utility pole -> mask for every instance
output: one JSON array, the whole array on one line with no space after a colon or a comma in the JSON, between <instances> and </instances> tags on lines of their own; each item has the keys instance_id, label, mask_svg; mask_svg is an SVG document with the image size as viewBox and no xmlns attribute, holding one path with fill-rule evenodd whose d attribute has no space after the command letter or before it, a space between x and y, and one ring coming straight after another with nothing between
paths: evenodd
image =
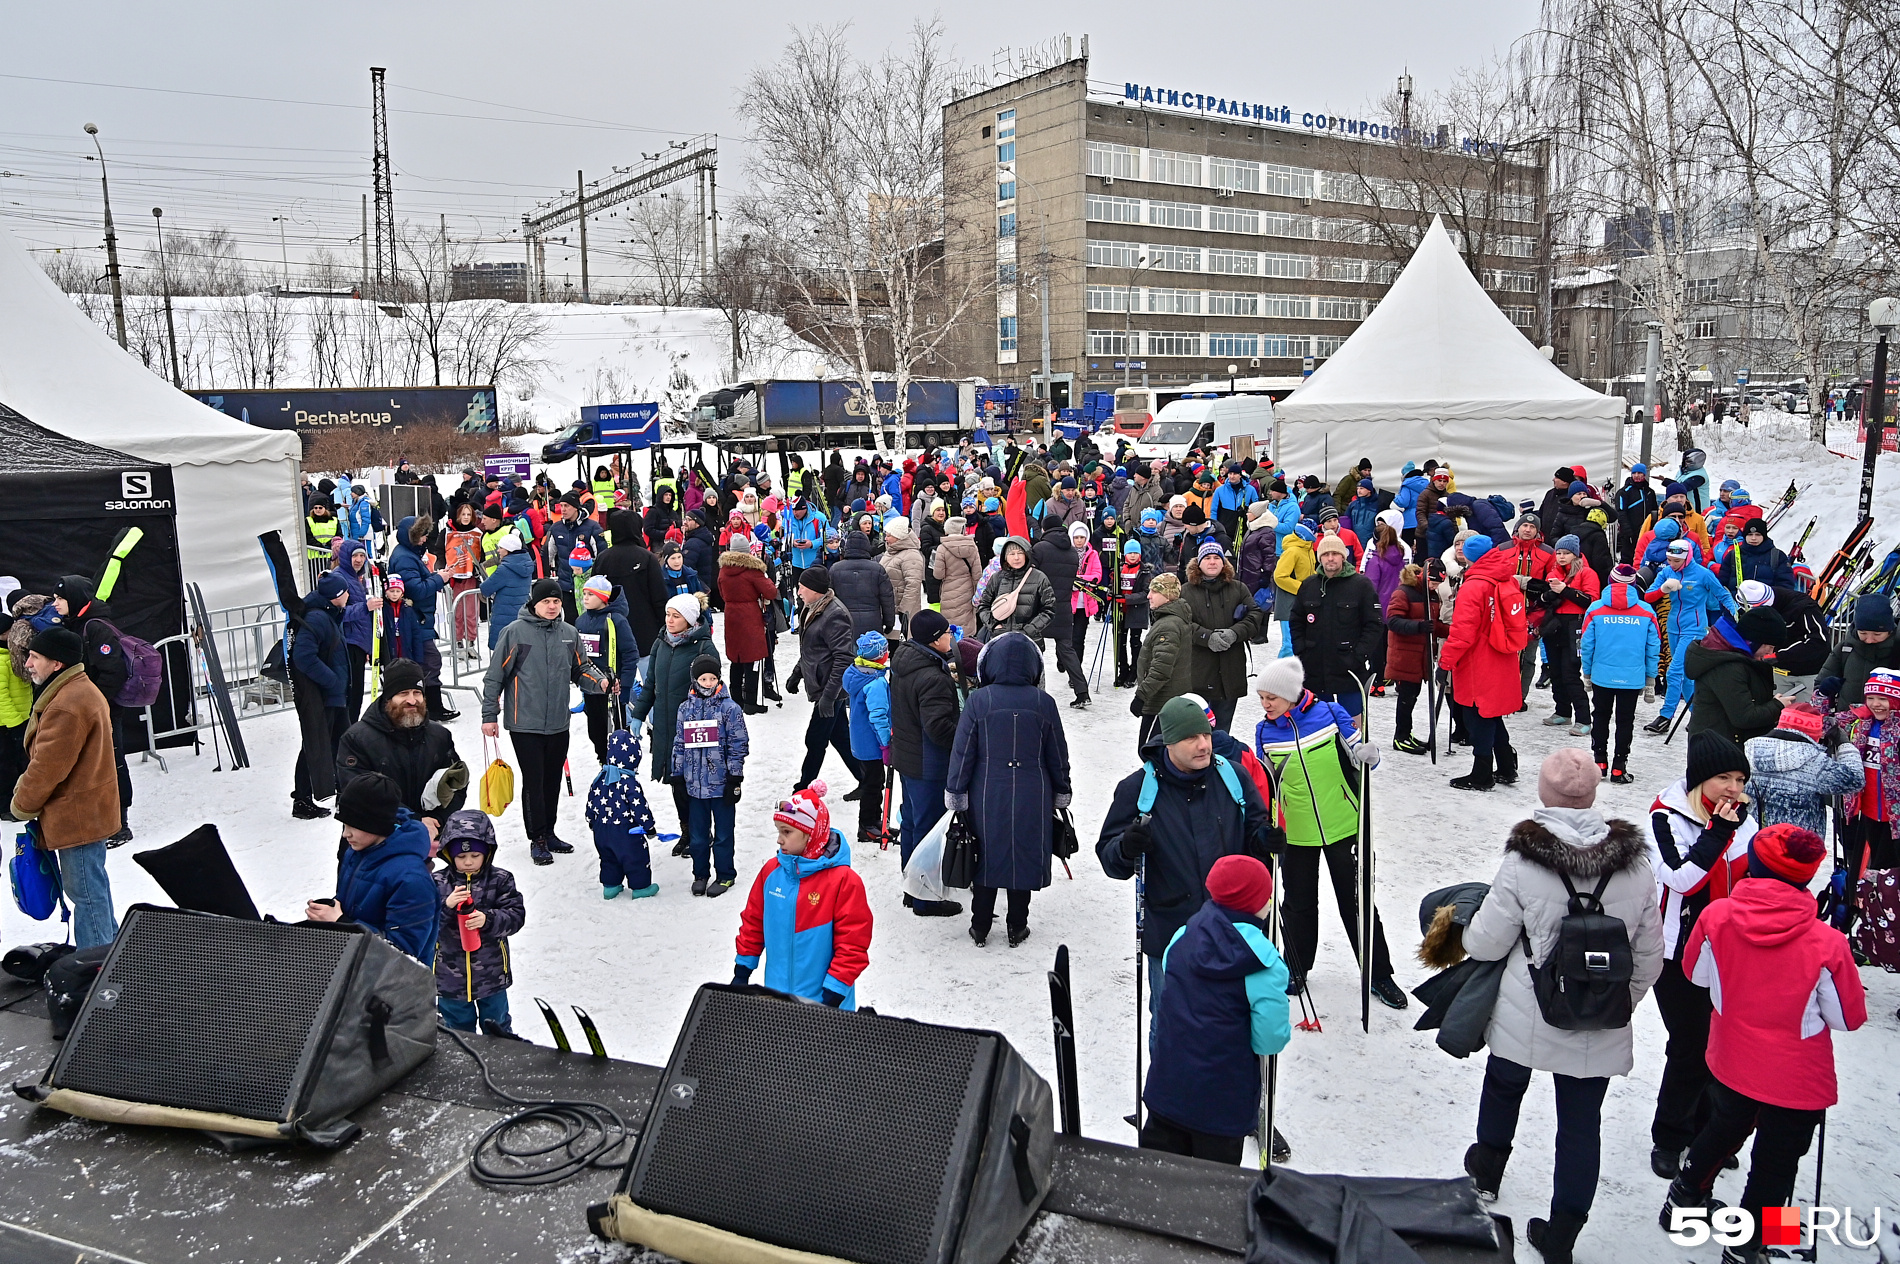
<instances>
[{"instance_id":1,"label":"utility pole","mask_svg":"<svg viewBox=\"0 0 1900 1264\"><path fill-rule=\"evenodd\" d=\"M698 260L698 274L701 291L705 291L707 274L707 234L706 229L707 207L707 191L706 172L702 169L696 172L696 208L699 228L697 244Z\"/></svg>"},{"instance_id":2,"label":"utility pole","mask_svg":"<svg viewBox=\"0 0 1900 1264\"><path fill-rule=\"evenodd\" d=\"M361 280L359 297L366 299L371 297L370 284L369 254L370 246L368 196L364 194L361 201L362 229L361 244Z\"/></svg>"},{"instance_id":3,"label":"utility pole","mask_svg":"<svg viewBox=\"0 0 1900 1264\"><path fill-rule=\"evenodd\" d=\"M1410 140L1410 109L1413 92L1413 79L1409 74L1409 66L1402 73L1398 81L1398 92L1400 99L1400 130L1402 142Z\"/></svg>"},{"instance_id":4,"label":"utility pole","mask_svg":"<svg viewBox=\"0 0 1900 1264\"><path fill-rule=\"evenodd\" d=\"M104 226L108 265L107 274L110 281L117 339L123 350L127 347L127 334L115 229L110 208L106 166L98 136L99 130L95 124L89 122L84 125L84 131L93 139L101 169L102 195L104 210Z\"/></svg>"},{"instance_id":5,"label":"utility pole","mask_svg":"<svg viewBox=\"0 0 1900 1264\"><path fill-rule=\"evenodd\" d=\"M397 251L393 204L393 190L385 98L385 68L372 67L373 121L373 154L372 169L375 216L374 243L376 256L373 298L380 300L392 297L397 286Z\"/></svg>"},{"instance_id":6,"label":"utility pole","mask_svg":"<svg viewBox=\"0 0 1900 1264\"><path fill-rule=\"evenodd\" d=\"M1882 298L1869 303L1869 321L1878 335L1873 358L1873 373L1869 388L1871 395L1867 400L1867 423L1859 501L1859 515L1863 520L1871 516L1876 460L1882 448L1884 436L1884 412L1887 388L1889 340L1894 327L1900 324L1900 299Z\"/></svg>"},{"instance_id":7,"label":"utility pole","mask_svg":"<svg viewBox=\"0 0 1900 1264\"><path fill-rule=\"evenodd\" d=\"M1662 324L1658 321L1646 322L1647 338L1645 404L1641 436L1640 461L1647 466L1652 460L1654 428L1660 421L1661 406L1659 391L1659 378Z\"/></svg>"},{"instance_id":8,"label":"utility pole","mask_svg":"<svg viewBox=\"0 0 1900 1264\"><path fill-rule=\"evenodd\" d=\"M282 261L282 274L281 291L289 291L289 281L287 251L284 226L286 217L282 216L273 216L272 220L279 225L280 233L280 253Z\"/></svg>"},{"instance_id":9,"label":"utility pole","mask_svg":"<svg viewBox=\"0 0 1900 1264\"><path fill-rule=\"evenodd\" d=\"M168 270L162 236L162 208L154 207L152 211L157 232L161 282L172 378L175 388L182 389L182 380L179 368L171 297L169 289Z\"/></svg>"},{"instance_id":10,"label":"utility pole","mask_svg":"<svg viewBox=\"0 0 1900 1264\"><path fill-rule=\"evenodd\" d=\"M716 165L707 168L707 175L709 199L708 220L709 233L711 245L710 252L712 267L716 270L718 266L718 218L716 192Z\"/></svg>"},{"instance_id":11,"label":"utility pole","mask_svg":"<svg viewBox=\"0 0 1900 1264\"><path fill-rule=\"evenodd\" d=\"M579 234L581 284L581 300L585 303L591 303L587 254L587 212L585 200L584 172L577 170L577 199Z\"/></svg>"}]
</instances>

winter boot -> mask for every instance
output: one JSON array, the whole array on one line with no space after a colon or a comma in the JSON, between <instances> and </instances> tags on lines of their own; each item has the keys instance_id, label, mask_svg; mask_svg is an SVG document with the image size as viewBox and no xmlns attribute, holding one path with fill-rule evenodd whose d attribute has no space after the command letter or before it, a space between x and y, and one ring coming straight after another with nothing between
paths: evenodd
<instances>
[{"instance_id":1,"label":"winter boot","mask_svg":"<svg viewBox=\"0 0 1900 1264\"><path fill-rule=\"evenodd\" d=\"M1497 1197L1503 1173L1511 1151L1509 1147L1502 1150L1495 1149L1481 1142L1475 1142L1468 1148L1464 1157L1464 1165L1480 1198L1489 1202Z\"/></svg>"},{"instance_id":2,"label":"winter boot","mask_svg":"<svg viewBox=\"0 0 1900 1264\"><path fill-rule=\"evenodd\" d=\"M1545 663L1541 667L1534 687L1538 689L1548 689L1551 684L1551 674L1549 664Z\"/></svg>"},{"instance_id":3,"label":"winter boot","mask_svg":"<svg viewBox=\"0 0 1900 1264\"><path fill-rule=\"evenodd\" d=\"M332 815L331 811L317 804L308 796L293 796L292 818L303 820L311 820L328 818Z\"/></svg>"},{"instance_id":4,"label":"winter boot","mask_svg":"<svg viewBox=\"0 0 1900 1264\"><path fill-rule=\"evenodd\" d=\"M701 878L695 878L691 887L691 893L695 896L703 896L707 894L708 883L707 879Z\"/></svg>"},{"instance_id":5,"label":"winter boot","mask_svg":"<svg viewBox=\"0 0 1900 1264\"><path fill-rule=\"evenodd\" d=\"M1665 734L1668 730L1672 721L1672 716L1659 714L1654 720L1642 726L1643 731L1650 734L1659 735Z\"/></svg>"},{"instance_id":6,"label":"winter boot","mask_svg":"<svg viewBox=\"0 0 1900 1264\"><path fill-rule=\"evenodd\" d=\"M603 899L611 900L617 897L621 894L623 887L619 885L614 885L610 886L603 886Z\"/></svg>"},{"instance_id":7,"label":"winter boot","mask_svg":"<svg viewBox=\"0 0 1900 1264\"><path fill-rule=\"evenodd\" d=\"M681 837L674 846L671 854L678 858L690 858L690 843L685 837Z\"/></svg>"},{"instance_id":8,"label":"winter boot","mask_svg":"<svg viewBox=\"0 0 1900 1264\"><path fill-rule=\"evenodd\" d=\"M1549 727L1568 727L1571 723L1570 715L1559 713L1554 713L1544 719L1543 724Z\"/></svg>"},{"instance_id":9,"label":"winter boot","mask_svg":"<svg viewBox=\"0 0 1900 1264\"><path fill-rule=\"evenodd\" d=\"M543 843L552 854L570 854L575 850L572 845L560 839L550 828L543 836Z\"/></svg>"},{"instance_id":10,"label":"winter boot","mask_svg":"<svg viewBox=\"0 0 1900 1264\"><path fill-rule=\"evenodd\" d=\"M1493 755L1474 755L1474 762L1471 772L1464 777L1454 778L1448 784L1454 789L1478 791L1490 791L1495 784Z\"/></svg>"},{"instance_id":11,"label":"winter boot","mask_svg":"<svg viewBox=\"0 0 1900 1264\"><path fill-rule=\"evenodd\" d=\"M1493 777L1496 784L1509 786L1517 783L1519 762L1517 751L1506 742L1501 740L1494 750L1495 769Z\"/></svg>"},{"instance_id":12,"label":"winter boot","mask_svg":"<svg viewBox=\"0 0 1900 1264\"><path fill-rule=\"evenodd\" d=\"M1401 737L1395 738L1392 743L1393 749L1400 752L1414 755L1428 753L1428 744L1411 733Z\"/></svg>"},{"instance_id":13,"label":"winter boot","mask_svg":"<svg viewBox=\"0 0 1900 1264\"><path fill-rule=\"evenodd\" d=\"M460 717L459 711L449 710L443 700L441 687L437 685L425 685L423 689L428 719L439 722L448 722Z\"/></svg>"},{"instance_id":14,"label":"winter boot","mask_svg":"<svg viewBox=\"0 0 1900 1264\"><path fill-rule=\"evenodd\" d=\"M1088 709L1090 705L1090 698L1088 694L1084 692L1076 695L1070 704L1073 709L1082 710Z\"/></svg>"},{"instance_id":15,"label":"winter boot","mask_svg":"<svg viewBox=\"0 0 1900 1264\"><path fill-rule=\"evenodd\" d=\"M1370 981L1371 995L1388 1007L1397 1010L1403 1010L1408 1007L1409 1001L1404 991L1398 987L1393 977L1388 976Z\"/></svg>"},{"instance_id":16,"label":"winter boot","mask_svg":"<svg viewBox=\"0 0 1900 1264\"><path fill-rule=\"evenodd\" d=\"M1677 1208L1700 1208L1706 1216L1726 1205L1710 1194L1690 1186L1678 1175L1669 1185L1665 1202L1659 1215L1659 1224L1667 1231L1675 1232L1674 1215ZM1652 1169L1657 1166L1654 1152L1652 1158Z\"/></svg>"},{"instance_id":17,"label":"winter boot","mask_svg":"<svg viewBox=\"0 0 1900 1264\"><path fill-rule=\"evenodd\" d=\"M1623 764L1619 762L1612 767L1610 773L1610 781L1615 784L1632 784L1635 780L1634 776L1627 772Z\"/></svg>"},{"instance_id":18,"label":"winter boot","mask_svg":"<svg viewBox=\"0 0 1900 1264\"><path fill-rule=\"evenodd\" d=\"M715 898L732 890L735 884L735 879L719 879L708 884L705 894L708 898Z\"/></svg>"},{"instance_id":19,"label":"winter boot","mask_svg":"<svg viewBox=\"0 0 1900 1264\"><path fill-rule=\"evenodd\" d=\"M531 840L530 849L531 860L534 864L544 866L553 864L553 858L544 841L540 839Z\"/></svg>"},{"instance_id":20,"label":"winter boot","mask_svg":"<svg viewBox=\"0 0 1900 1264\"><path fill-rule=\"evenodd\" d=\"M629 890L629 899L649 898L657 895L660 889L658 883L652 883L645 887Z\"/></svg>"},{"instance_id":21,"label":"winter boot","mask_svg":"<svg viewBox=\"0 0 1900 1264\"><path fill-rule=\"evenodd\" d=\"M1588 720L1578 719L1569 727L1569 734L1574 737L1590 736L1592 730Z\"/></svg>"},{"instance_id":22,"label":"winter boot","mask_svg":"<svg viewBox=\"0 0 1900 1264\"><path fill-rule=\"evenodd\" d=\"M986 946L990 923L979 923L974 920L969 927L968 932L974 943L979 947Z\"/></svg>"},{"instance_id":23,"label":"winter boot","mask_svg":"<svg viewBox=\"0 0 1900 1264\"><path fill-rule=\"evenodd\" d=\"M1608 777L1608 765L1606 761L1600 759L1595 762L1599 772L1599 780L1602 781Z\"/></svg>"},{"instance_id":24,"label":"winter boot","mask_svg":"<svg viewBox=\"0 0 1900 1264\"><path fill-rule=\"evenodd\" d=\"M782 705L783 698L776 686L776 671L771 659L767 659L759 665L761 680L762 695L765 700Z\"/></svg>"},{"instance_id":25,"label":"winter boot","mask_svg":"<svg viewBox=\"0 0 1900 1264\"><path fill-rule=\"evenodd\" d=\"M1031 933L1028 927L1007 927L1007 934L1008 946L1012 948L1017 947L1028 939Z\"/></svg>"},{"instance_id":26,"label":"winter boot","mask_svg":"<svg viewBox=\"0 0 1900 1264\"><path fill-rule=\"evenodd\" d=\"M1656 1146L1651 1151L1651 1170L1657 1177L1674 1182L1680 1174L1682 1151Z\"/></svg>"},{"instance_id":27,"label":"winter boot","mask_svg":"<svg viewBox=\"0 0 1900 1264\"><path fill-rule=\"evenodd\" d=\"M1541 1253L1546 1264L1572 1264L1574 1244L1588 1217L1580 1217L1553 1209L1548 1220L1533 1218L1527 1223L1526 1234L1531 1244Z\"/></svg>"}]
</instances>

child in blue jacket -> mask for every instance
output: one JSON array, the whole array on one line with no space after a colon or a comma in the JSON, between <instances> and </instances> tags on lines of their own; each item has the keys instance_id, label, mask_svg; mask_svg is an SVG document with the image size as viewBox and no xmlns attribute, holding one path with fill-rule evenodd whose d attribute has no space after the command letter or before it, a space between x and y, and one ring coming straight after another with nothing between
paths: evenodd
<instances>
[{"instance_id":1,"label":"child in blue jacket","mask_svg":"<svg viewBox=\"0 0 1900 1264\"><path fill-rule=\"evenodd\" d=\"M599 874L605 900L616 898L625 888L633 899L655 896L660 888L652 881L649 844L657 836L657 826L639 779L640 744L637 737L625 728L614 731L606 741L606 756L587 796L586 813L600 863Z\"/></svg>"},{"instance_id":2,"label":"child in blue jacket","mask_svg":"<svg viewBox=\"0 0 1900 1264\"><path fill-rule=\"evenodd\" d=\"M734 856L734 820L750 743L743 710L724 687L719 659L703 653L691 663L692 688L679 708L669 767L673 776L682 778L688 798L689 849L694 868L693 894L717 897L731 890L737 880Z\"/></svg>"},{"instance_id":3,"label":"child in blue jacket","mask_svg":"<svg viewBox=\"0 0 1900 1264\"><path fill-rule=\"evenodd\" d=\"M849 701L849 727L852 756L860 762L859 843L887 846L883 813L883 791L887 776L891 735L890 702L887 676L890 650L885 635L872 630L857 639L855 662L844 672L842 684Z\"/></svg>"},{"instance_id":4,"label":"child in blue jacket","mask_svg":"<svg viewBox=\"0 0 1900 1264\"><path fill-rule=\"evenodd\" d=\"M1636 779L1625 768L1631 748L1636 704L1646 686L1654 680L1660 662L1661 639L1655 612L1640 596L1637 570L1626 563L1613 568L1603 594L1583 615L1580 646L1582 684L1594 692L1592 743L1595 762L1617 784L1630 784ZM1613 764L1607 756L1613 709L1616 723L1616 744Z\"/></svg>"},{"instance_id":5,"label":"child in blue jacket","mask_svg":"<svg viewBox=\"0 0 1900 1264\"><path fill-rule=\"evenodd\" d=\"M1153 1058L1142 1095L1150 1113L1140 1133L1140 1147L1232 1164L1241 1162L1244 1138L1255 1130L1261 1095L1260 1057L1279 1053L1290 1040L1287 967L1264 931L1274 890L1270 872L1260 859L1232 854L1216 861L1205 880L1209 899L1174 936L1162 957L1163 979L1154 1013Z\"/></svg>"}]
</instances>

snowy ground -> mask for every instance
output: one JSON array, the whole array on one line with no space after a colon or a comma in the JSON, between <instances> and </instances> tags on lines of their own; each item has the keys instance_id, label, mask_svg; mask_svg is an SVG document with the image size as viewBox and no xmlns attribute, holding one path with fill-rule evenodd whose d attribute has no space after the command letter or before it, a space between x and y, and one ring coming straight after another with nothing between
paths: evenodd
<instances>
[{"instance_id":1,"label":"snowy ground","mask_svg":"<svg viewBox=\"0 0 1900 1264\"><path fill-rule=\"evenodd\" d=\"M1126 713L1127 692L1103 689L1093 711L1065 711L1083 851L1031 908L1032 939L1019 948L973 946L962 919L918 919L901 909L897 850L855 853L879 922L859 999L883 1012L1001 1031L1053 1082L1046 972L1057 944L1069 945L1075 975L1084 1132L1132 1143L1122 1117L1134 1108L1133 886L1104 877L1091 848L1115 782L1133 769L1136 721ZM694 989L704 980L727 980L744 887L773 851L768 806L796 780L808 703L798 699L752 721L753 757L737 835L741 889L717 903L690 897L688 862L657 855L658 898L602 902L580 807L596 765L577 716L572 765L577 798L561 800L561 832L580 849L547 869L529 865L516 809L500 822L502 864L515 872L527 899L528 925L514 941L514 1011L523 1034L547 1042L530 997L587 1005L615 1056L662 1064ZM1398 1015L1375 1004L1370 1035L1359 1031L1356 965L1330 906L1310 987L1326 1023L1323 1034L1297 1033L1280 1063L1279 1121L1303 1170L1392 1175L1455 1175L1472 1134L1483 1059L1452 1060L1412 1028L1419 1007ZM330 893L337 835L333 822L293 822L288 813L295 720L286 714L245 723L253 768L214 773L211 755L172 754L170 774L135 764L137 844L110 854L117 904L163 899L131 859L137 848L172 841L204 821L217 822L262 910L295 918L306 897ZM1402 986L1416 986L1427 973L1412 961L1420 897L1450 881L1490 879L1509 828L1535 805L1535 770L1544 753L1575 741L1541 725L1549 695L1534 693L1532 711L1511 723L1526 773L1518 787L1475 796L1445 787L1467 762L1391 754L1375 777L1379 899ZM1858 1216L1900 1204L1900 1115L1892 1074L1900 977L1866 970L1870 1019L1864 1031L1835 1038L1843 1101L1830 1115L1825 1203L1851 1205ZM1636 1073L1612 1086L1604 1109L1602 1183L1579 1258L1595 1261L1713 1260L1715 1251L1676 1248L1655 1225L1665 1186L1648 1171L1648 1126L1665 1040L1653 1003L1636 1016ZM1833 546L1852 518L1857 465L1796 441L1788 422L1708 434L1714 478L1737 477L1764 498L1796 479L1812 484L1792 518L1823 515L1809 555ZM1547 1076L1528 1095L1515 1155L1497 1208L1517 1221L1546 1212L1554 1122ZM1598 804L1608 814L1640 821L1654 793L1681 773L1684 747L1638 733L1631 787L1604 786ZM454 726L460 751L473 763L482 758L476 705L457 694L464 715ZM832 756L826 770L834 816L849 831L855 807L840 800L851 780ZM1394 699L1373 703L1372 739L1389 743ZM1880 489L1883 521L1900 526L1900 492L1890 480ZM7 909L7 943L44 933ZM1249 736L1260 711L1252 697L1243 701L1234 727ZM1738 1173L1723 1177L1717 1193L1732 1202L1742 1185ZM1802 1202L1812 1195L1812 1158L1798 1185ZM663 828L672 828L670 802L655 796ZM791 646L780 645L780 678L792 667ZM1887 1259L1900 1255L1900 1238L1887 1238Z\"/></svg>"}]
</instances>

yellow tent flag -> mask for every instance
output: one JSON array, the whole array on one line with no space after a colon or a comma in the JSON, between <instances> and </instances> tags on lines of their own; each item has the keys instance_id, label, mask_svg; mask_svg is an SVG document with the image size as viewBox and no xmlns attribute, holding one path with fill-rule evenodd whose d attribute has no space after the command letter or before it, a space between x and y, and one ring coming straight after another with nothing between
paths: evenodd
<instances>
[{"instance_id":1,"label":"yellow tent flag","mask_svg":"<svg viewBox=\"0 0 1900 1264\"><path fill-rule=\"evenodd\" d=\"M496 755L482 775L479 786L479 805L482 811L493 817L501 817L513 801L515 791L513 771L509 764L500 758L498 748Z\"/></svg>"}]
</instances>

